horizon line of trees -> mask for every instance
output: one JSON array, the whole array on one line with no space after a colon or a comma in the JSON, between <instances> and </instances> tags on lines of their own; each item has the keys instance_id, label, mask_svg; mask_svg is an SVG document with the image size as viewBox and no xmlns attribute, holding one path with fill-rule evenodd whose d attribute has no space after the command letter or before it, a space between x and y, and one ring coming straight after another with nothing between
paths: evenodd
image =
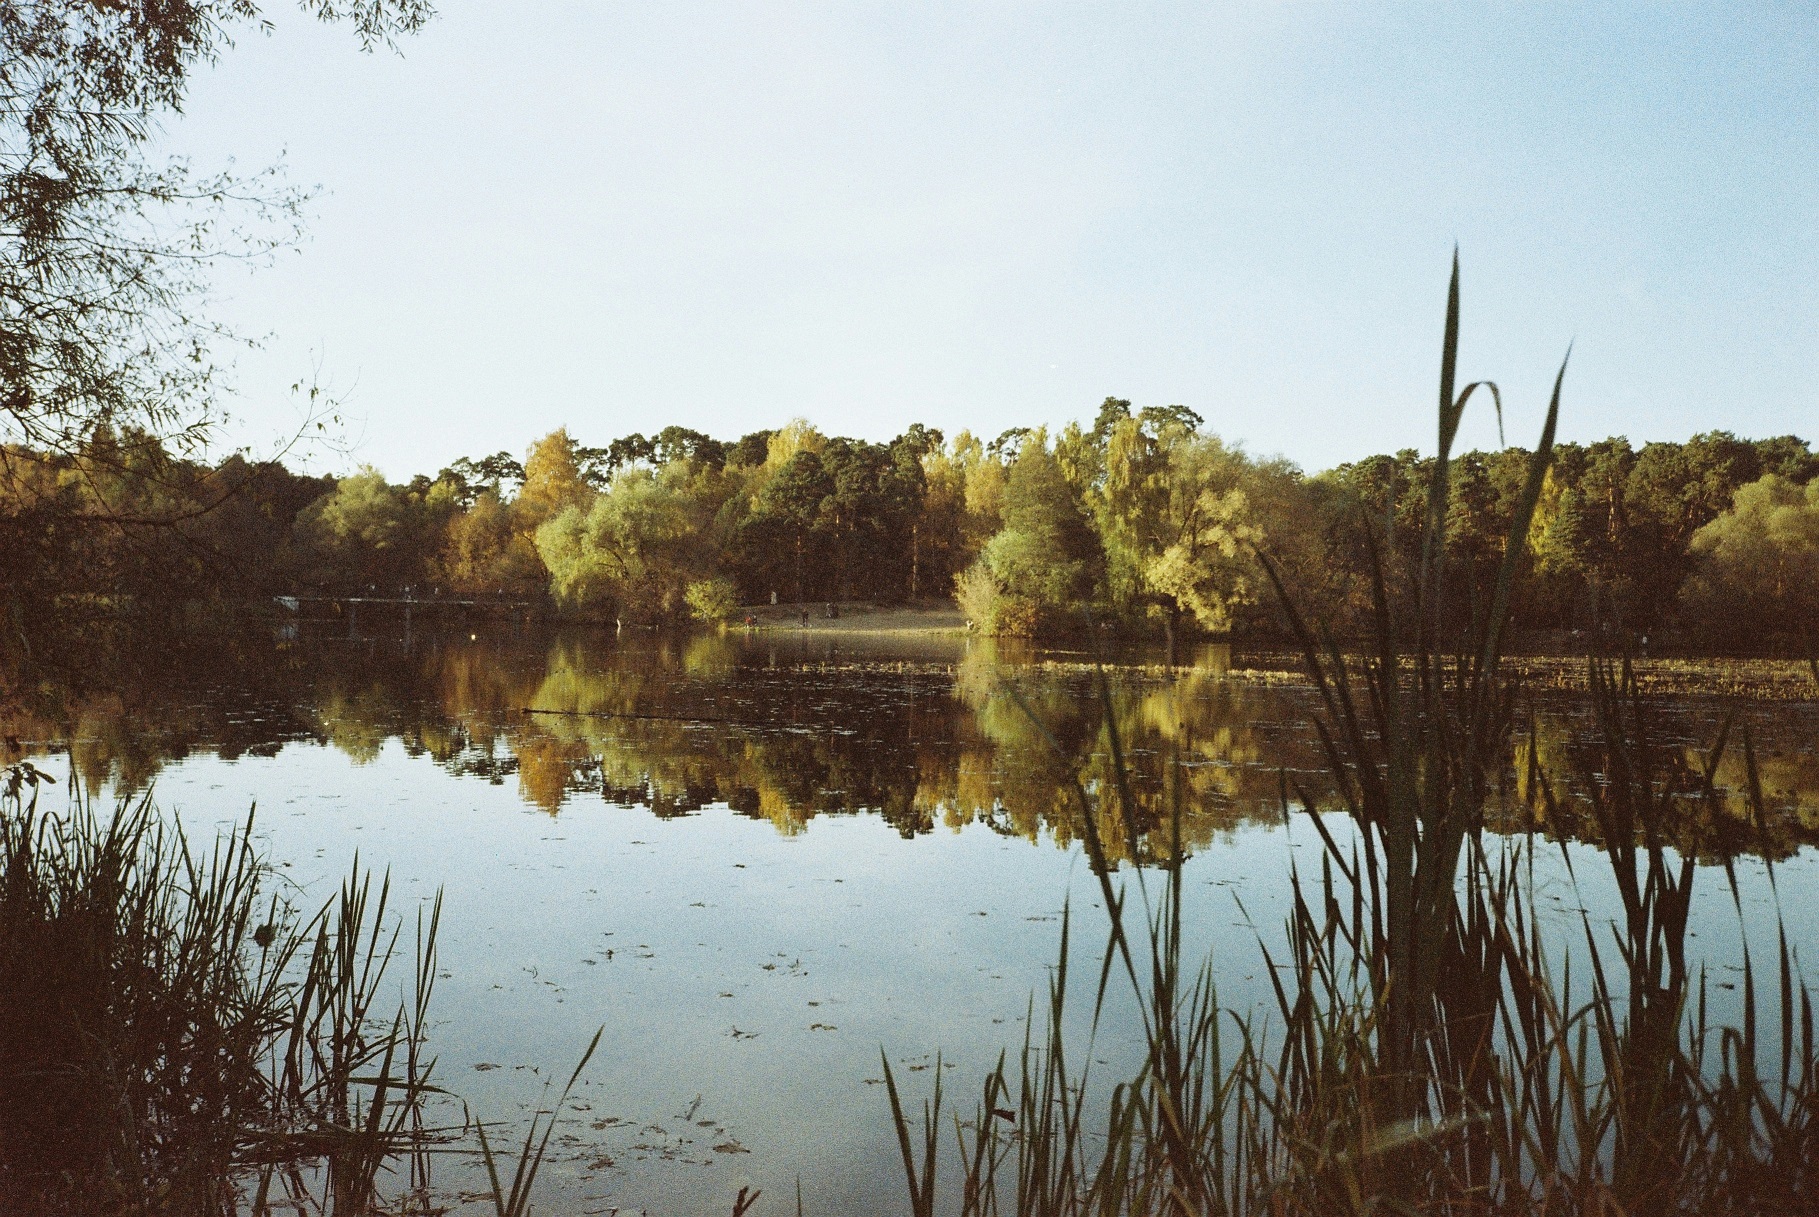
<instances>
[{"instance_id":1,"label":"horizon line of trees","mask_svg":"<svg viewBox=\"0 0 1819 1217\"><path fill-rule=\"evenodd\" d=\"M1270 553L1310 613L1345 634L1365 621L1374 552L1392 581L1416 564L1432 460L1412 450L1370 456L1311 476L1283 458L1258 459L1211 433L1193 410L1106 398L1091 427L1013 429L990 439L914 426L886 444L828 435L801 420L726 442L679 426L587 448L562 428L533 443L522 461L503 451L394 484L367 465L344 477L312 477L236 454L213 464L171 454L154 434L97 427L75 451L42 452L13 444L0 453L0 553L6 554L7 636L19 645L90 615L173 614L248 594L381 592L546 599L555 611L652 624L735 618L741 605L858 600L888 603L952 599L982 633L1045 636L1096 624L1165 636L1274 633L1277 619L1255 551ZM1530 629L1654 632L1677 628L1711 645L1800 649L1819 604L1819 453L1793 435L1753 441L1715 430L1683 442L1559 444L1526 546L1515 622ZM1489 594L1528 454L1514 447L1455 458L1450 509L1451 610L1462 624Z\"/></svg>"}]
</instances>

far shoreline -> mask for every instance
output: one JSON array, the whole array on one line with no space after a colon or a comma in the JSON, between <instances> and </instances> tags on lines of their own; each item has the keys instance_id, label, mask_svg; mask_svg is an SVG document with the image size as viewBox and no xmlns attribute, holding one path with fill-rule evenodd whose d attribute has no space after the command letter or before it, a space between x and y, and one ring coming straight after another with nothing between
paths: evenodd
<instances>
[{"instance_id":1,"label":"far shoreline","mask_svg":"<svg viewBox=\"0 0 1819 1217\"><path fill-rule=\"evenodd\" d=\"M858 639L979 638L957 606L933 604L882 605L866 602L835 602L831 618L827 602L743 605L724 624L725 631L782 638ZM1632 668L1642 691L1674 697L1711 697L1798 703L1819 701L1819 672L1808 659L1678 654L1631 658ZM1519 650L1504 661L1531 694L1581 694L1587 687L1586 656L1564 648L1546 647L1536 651ZM1243 662L1220 674L1229 679L1266 684L1303 684L1299 655L1283 644L1258 641L1255 650L1239 646L1247 660L1265 659L1262 668ZM1123 661L1112 666L1178 672L1194 666ZM1051 658L1039 662L1052 666L1066 666ZM801 620L804 609L809 614L806 626Z\"/></svg>"}]
</instances>

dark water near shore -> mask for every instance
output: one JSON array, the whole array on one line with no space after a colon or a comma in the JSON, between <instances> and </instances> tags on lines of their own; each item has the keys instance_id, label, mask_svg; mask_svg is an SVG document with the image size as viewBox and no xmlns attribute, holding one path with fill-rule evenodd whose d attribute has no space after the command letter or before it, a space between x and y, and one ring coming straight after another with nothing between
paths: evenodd
<instances>
[{"instance_id":1,"label":"dark water near shore","mask_svg":"<svg viewBox=\"0 0 1819 1217\"><path fill-rule=\"evenodd\" d=\"M3 724L12 747L98 796L146 788L197 831L255 816L270 855L305 905L327 898L357 852L414 902L447 891L436 1039L442 1080L488 1118L519 1118L604 1023L607 1035L548 1177L551 1211L725 1212L741 1184L766 1190L759 1212L793 1212L797 1179L813 1214L900 1208L897 1158L878 1066L881 1045L912 1082L928 1078L938 1049L963 1106L1000 1049L1020 1043L1030 995L1048 983L1063 907L1071 898L1083 951L1094 952L1103 914L1077 842L1084 825L1071 788L1108 782L1107 718L1128 746L1145 815L1158 825L1180 800L1197 951L1216 953L1225 1003L1243 1008L1266 997L1254 944L1281 923L1291 860L1318 852L1316 835L1281 803L1284 784L1321 796L1309 692L1291 683L1228 678L1231 655L1211 647L1178 673L1133 664L1113 669L1104 700L1084 656L1015 650L962 639L617 638L599 634L509 639L313 640L90 695L53 691ZM1818 941L1819 706L1688 700L1660 709L1662 757L1686 774L1728 711L1750 726L1773 818L1747 840L1772 858L1795 941ZM1584 715L1565 698L1533 706L1533 748L1566 790L1582 779ZM1696 923L1711 942L1737 940L1729 893L1717 877L1698 889ZM1516 757L1502 823L1571 836L1573 824L1529 825L1514 795L1526 757ZM1594 879L1577 891L1554 875L1546 897L1561 908L1598 907ZM1095 1048L1114 1074L1134 1043L1114 1018ZM1744 838L1742 817L1700 829L1689 848ZM1759 861L1742 867L1751 911L1770 907ZM1719 781L1741 788L1741 763L1729 761ZM1714 967L1731 967L1732 947L1713 947ZM474 1183L451 1165L450 1189Z\"/></svg>"}]
</instances>

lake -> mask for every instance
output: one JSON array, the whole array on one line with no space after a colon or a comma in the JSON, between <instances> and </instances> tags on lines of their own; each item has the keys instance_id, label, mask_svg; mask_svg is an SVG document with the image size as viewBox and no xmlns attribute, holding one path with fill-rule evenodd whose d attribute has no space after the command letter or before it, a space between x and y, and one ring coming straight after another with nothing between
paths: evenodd
<instances>
[{"instance_id":1,"label":"lake","mask_svg":"<svg viewBox=\"0 0 1819 1217\"><path fill-rule=\"evenodd\" d=\"M254 816L257 834L289 893L304 908L326 900L354 861L388 871L408 906L446 892L434 1037L439 1079L487 1120L520 1121L565 1078L596 1028L606 1029L539 1193L549 1212L726 1213L742 1185L765 1190L758 1212L794 1212L797 1183L810 1214L903 1208L900 1164L881 1077L881 1048L917 1096L940 1062L951 1101L970 1112L980 1078L1006 1047L1014 1053L1056 962L1064 907L1073 907L1078 1030L1084 1038L1104 921L1073 788L1110 782L1107 717L1128 749L1145 826L1182 814L1193 958L1213 951L1224 1003L1245 1010L1269 999L1255 944L1278 939L1297 857L1317 867L1320 845L1301 804L1324 795L1311 692L1274 663L1207 646L1174 672L1142 653L1120 656L1102 692L1088 656L957 638L527 633L523 636L308 639L204 662L124 691L60 694L58 711L15 714L4 730L19 751L98 798L148 788L199 837ZM1659 747L1670 772L1686 777L1728 713L1749 728L1773 820L1704 825L1688 847L1703 851L1748 830L1752 849L1772 861L1793 940L1819 941L1819 706L1680 698L1659 708ZM1572 824L1535 824L1520 795L1528 748L1566 790L1584 780L1586 718L1576 699L1554 695L1528 707L1497 823L1570 839ZM1713 969L1735 968L1737 921L1722 872L1714 866L1696 889L1694 923ZM1565 915L1609 907L1589 866L1575 889L1555 861L1581 846L1540 848L1542 896ZM1107 1085L1135 1061L1135 1029L1115 1006L1092 1050ZM1738 867L1752 927L1775 900L1760 856ZM478 1179L453 1161L440 1176L454 1201ZM1138 862L1166 857L1166 834L1145 837ZM1720 784L1742 788L1740 760L1720 766Z\"/></svg>"}]
</instances>

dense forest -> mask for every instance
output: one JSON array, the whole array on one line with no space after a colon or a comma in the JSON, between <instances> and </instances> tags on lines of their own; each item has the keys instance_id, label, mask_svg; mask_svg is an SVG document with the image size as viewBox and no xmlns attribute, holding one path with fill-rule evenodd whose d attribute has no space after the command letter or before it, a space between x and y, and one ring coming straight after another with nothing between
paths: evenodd
<instances>
[{"instance_id":1,"label":"dense forest","mask_svg":"<svg viewBox=\"0 0 1819 1217\"><path fill-rule=\"evenodd\" d=\"M1417 559L1432 461L1408 449L1309 475L1283 459L1258 459L1211 433L1192 410L1106 399L1091 427L1010 430L990 440L914 426L887 444L826 435L802 420L726 442L678 426L589 448L561 429L533 443L522 461L503 451L395 485L368 467L344 477L311 477L236 454L214 464L174 457L151 435L97 428L77 450L48 454L17 445L0 452L0 527L9 647L25 648L48 631L123 615L176 622L274 595L312 593L532 599L554 613L644 625L737 619L741 605L830 601L921 602L954 599L977 631L1013 635L1059 635L1091 623L1133 634L1269 636L1279 627L1257 552L1268 554L1313 613L1345 632L1363 619L1377 563L1393 582ZM1528 541L1516 623L1533 630L1675 633L1695 645L1800 650L1819 598L1819 455L1795 436L1752 441L1714 430L1682 443L1560 445ZM1461 626L1470 620L1497 565L1527 452L1512 447L1455 458L1447 507L1453 579L1447 607Z\"/></svg>"}]
</instances>

